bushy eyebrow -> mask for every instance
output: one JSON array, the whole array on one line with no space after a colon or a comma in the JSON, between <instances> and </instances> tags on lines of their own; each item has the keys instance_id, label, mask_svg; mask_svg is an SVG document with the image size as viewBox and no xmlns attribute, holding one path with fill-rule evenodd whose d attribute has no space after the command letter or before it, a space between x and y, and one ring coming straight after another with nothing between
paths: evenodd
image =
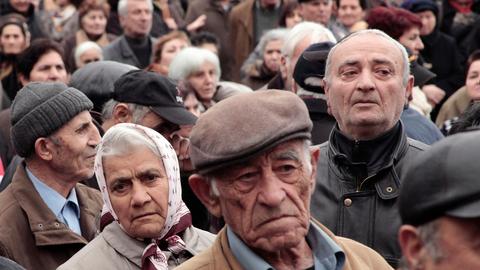
<instances>
[{"instance_id":1,"label":"bushy eyebrow","mask_svg":"<svg viewBox=\"0 0 480 270\"><path fill-rule=\"evenodd\" d=\"M375 58L371 61L376 65L385 65L394 66L394 63L391 61L387 59L377 58ZM359 65L359 60L350 60L348 59L339 65L339 69L345 66L354 66Z\"/></svg>"},{"instance_id":2,"label":"bushy eyebrow","mask_svg":"<svg viewBox=\"0 0 480 270\"><path fill-rule=\"evenodd\" d=\"M296 162L301 162L301 160L298 153L296 151L292 150L288 150L277 153L273 153L271 157L275 160L292 160Z\"/></svg>"}]
</instances>

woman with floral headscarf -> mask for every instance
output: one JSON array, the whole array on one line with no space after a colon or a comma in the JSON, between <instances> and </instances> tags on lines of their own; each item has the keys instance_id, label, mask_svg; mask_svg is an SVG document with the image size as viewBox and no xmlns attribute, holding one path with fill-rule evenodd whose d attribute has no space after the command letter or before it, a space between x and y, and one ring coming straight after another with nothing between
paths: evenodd
<instances>
[{"instance_id":1,"label":"woman with floral headscarf","mask_svg":"<svg viewBox=\"0 0 480 270\"><path fill-rule=\"evenodd\" d=\"M214 241L214 235L191 226L191 216L181 197L180 171L175 151L165 138L152 129L132 124L118 124L107 131L99 145L94 167L100 189L105 203L104 207L113 217L115 221L107 225L99 236L98 236L58 269L154 269L171 269L208 247Z\"/></svg>"}]
</instances>

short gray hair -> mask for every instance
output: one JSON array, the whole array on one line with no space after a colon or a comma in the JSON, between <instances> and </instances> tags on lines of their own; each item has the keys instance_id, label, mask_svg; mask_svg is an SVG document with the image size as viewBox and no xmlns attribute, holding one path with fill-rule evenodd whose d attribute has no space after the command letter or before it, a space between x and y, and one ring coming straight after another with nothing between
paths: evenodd
<instances>
[{"instance_id":1,"label":"short gray hair","mask_svg":"<svg viewBox=\"0 0 480 270\"><path fill-rule=\"evenodd\" d=\"M127 5L128 7L128 2L129 0L120 0L118 2L117 11L119 16L125 16L128 14L128 10ZM152 0L142 0L148 2L151 9L153 12L153 5ZM131 0L129 1L140 1L138 0Z\"/></svg>"},{"instance_id":2,"label":"short gray hair","mask_svg":"<svg viewBox=\"0 0 480 270\"><path fill-rule=\"evenodd\" d=\"M291 58L297 45L303 40L308 37L312 38L310 42L312 45L313 43L324 42L329 41L336 44L336 39L330 30L320 24L311 22L301 22L293 27L288 33L285 37L284 42L282 49L282 54L288 58Z\"/></svg>"},{"instance_id":3,"label":"short gray hair","mask_svg":"<svg viewBox=\"0 0 480 270\"><path fill-rule=\"evenodd\" d=\"M394 39L382 31L377 29L368 29L364 30L360 30L349 35L337 43L330 51L326 62L325 73L325 82L330 83L332 69L331 71L332 57L337 48L350 39L358 36L369 35L375 35L385 39L393 45L400 51L402 55L403 65L403 71L402 82L405 87L407 85L410 73L410 67L408 58L408 54L404 46Z\"/></svg>"},{"instance_id":4,"label":"short gray hair","mask_svg":"<svg viewBox=\"0 0 480 270\"><path fill-rule=\"evenodd\" d=\"M78 67L81 61L80 58L87 50L93 49L97 50L100 54L100 61L103 60L103 54L102 49L97 43L90 41L87 41L80 43L75 49L74 55L75 63Z\"/></svg>"},{"instance_id":5,"label":"short gray hair","mask_svg":"<svg viewBox=\"0 0 480 270\"><path fill-rule=\"evenodd\" d=\"M429 222L421 225L417 227L418 234L421 241L422 241L427 253L432 259L434 262L438 262L443 259L445 255L442 250L439 243L439 230L440 222L438 218L434 220ZM408 270L412 268L409 266L405 257L402 257L400 261L398 269L401 270Z\"/></svg>"},{"instance_id":6,"label":"short gray hair","mask_svg":"<svg viewBox=\"0 0 480 270\"><path fill-rule=\"evenodd\" d=\"M220 64L218 56L212 52L208 50L200 48L193 47L189 47L180 51L173 59L169 67L169 71L168 76L173 79L179 81L187 79L192 73L199 71L201 67L205 62L209 62L214 65L217 78L220 78L221 74Z\"/></svg>"},{"instance_id":7,"label":"short gray hair","mask_svg":"<svg viewBox=\"0 0 480 270\"><path fill-rule=\"evenodd\" d=\"M151 151L161 160L161 154L155 143L146 135L144 131L138 128L131 126L120 125L113 127L106 132L102 139L102 145L101 150L96 154L103 158L107 156L112 156L125 155L134 151L140 146L144 146Z\"/></svg>"},{"instance_id":8,"label":"short gray hair","mask_svg":"<svg viewBox=\"0 0 480 270\"><path fill-rule=\"evenodd\" d=\"M129 103L125 103L132 114L132 122L138 124L150 110L149 106L145 106L137 104ZM104 121L113 118L113 113L114 109L120 102L113 99L110 99L110 100L106 102L102 110L102 118Z\"/></svg>"}]
</instances>

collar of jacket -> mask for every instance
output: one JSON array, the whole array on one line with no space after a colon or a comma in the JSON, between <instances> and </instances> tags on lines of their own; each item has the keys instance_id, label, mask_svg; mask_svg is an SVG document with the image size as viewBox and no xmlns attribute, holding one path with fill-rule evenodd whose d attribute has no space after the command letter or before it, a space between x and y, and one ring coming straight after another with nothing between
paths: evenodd
<instances>
[{"instance_id":1,"label":"collar of jacket","mask_svg":"<svg viewBox=\"0 0 480 270\"><path fill-rule=\"evenodd\" d=\"M143 242L129 236L122 230L118 222L114 221L105 228L101 235L105 240L113 249L139 267L141 267L142 254L148 243ZM179 235L185 243L185 250L189 252L188 257L191 257L199 253L203 248L199 250L199 243L200 241L198 233L190 226ZM171 252L164 251L168 254Z\"/></svg>"},{"instance_id":2,"label":"collar of jacket","mask_svg":"<svg viewBox=\"0 0 480 270\"><path fill-rule=\"evenodd\" d=\"M399 120L400 135L395 146L391 148L390 157L388 162L384 163L385 165L378 169L376 173L363 179L365 182L371 179L379 179L374 184L376 191L382 199L392 199L398 197L400 189L400 180L394 165L406 154L409 145L407 137L404 130L403 123ZM336 162L337 158L344 155L332 144L328 142L328 162L332 165L330 167L339 178L347 180L343 175L346 168L341 168L340 164ZM338 127L338 123L330 134L329 141L331 141L335 131ZM374 177L381 174L389 175L380 178Z\"/></svg>"},{"instance_id":3,"label":"collar of jacket","mask_svg":"<svg viewBox=\"0 0 480 270\"><path fill-rule=\"evenodd\" d=\"M82 236L75 233L68 228L65 224L61 223L49 209L38 193L26 174L24 161L18 168L12 181L12 190L14 195L27 218L37 246L51 246L67 244L87 244L89 240L93 239L95 232L95 220L96 214L95 210L90 208L92 204L89 200L92 200L82 192L79 191L81 184L77 184L76 188L78 200L81 212L80 217L80 226L82 230Z\"/></svg>"},{"instance_id":4,"label":"collar of jacket","mask_svg":"<svg viewBox=\"0 0 480 270\"><path fill-rule=\"evenodd\" d=\"M425 36L421 36L421 39L423 43L429 47L431 47L436 44L440 36L440 32L437 26L436 26L434 30L430 34Z\"/></svg>"}]
</instances>

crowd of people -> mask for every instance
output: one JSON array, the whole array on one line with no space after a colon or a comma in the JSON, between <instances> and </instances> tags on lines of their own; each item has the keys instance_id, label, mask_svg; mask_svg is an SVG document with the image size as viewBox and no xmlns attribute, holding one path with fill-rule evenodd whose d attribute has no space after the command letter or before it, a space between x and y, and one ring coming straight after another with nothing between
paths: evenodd
<instances>
[{"instance_id":1,"label":"crowd of people","mask_svg":"<svg viewBox=\"0 0 480 270\"><path fill-rule=\"evenodd\" d=\"M400 269L480 269L480 256L477 250L480 239L480 169L475 162L480 156L480 21L480 0L60 0L0 0L0 269L266 269Z\"/></svg>"}]
</instances>

